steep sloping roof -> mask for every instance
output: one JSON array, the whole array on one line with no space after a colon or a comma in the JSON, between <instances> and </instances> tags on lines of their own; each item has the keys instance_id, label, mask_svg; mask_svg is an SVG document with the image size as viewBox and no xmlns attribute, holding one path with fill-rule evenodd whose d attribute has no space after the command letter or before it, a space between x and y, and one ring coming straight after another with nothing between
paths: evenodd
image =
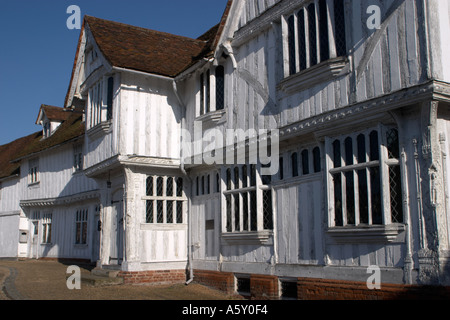
<instances>
[{"instance_id":1,"label":"steep sloping roof","mask_svg":"<svg viewBox=\"0 0 450 320\"><path fill-rule=\"evenodd\" d=\"M174 78L204 57L211 55L217 46L228 16L233 0L228 0L225 10L220 22L203 35L196 39L171 34L89 16L85 16L80 35L68 90L65 100L64 106L69 107L70 96L75 78L77 65L81 52L83 36L87 28L91 31L95 41L103 55L112 66L170 77Z\"/></svg>"},{"instance_id":2,"label":"steep sloping roof","mask_svg":"<svg viewBox=\"0 0 450 320\"><path fill-rule=\"evenodd\" d=\"M83 135L85 130L84 122L82 122L82 113L75 111L66 113L68 113L67 119L60 125L53 135L46 139L42 139L43 137L42 131L40 131L14 141L5 145L0 146L0 179L9 177L19 173L20 163L18 160L37 153L63 144L79 137Z\"/></svg>"},{"instance_id":3,"label":"steep sloping roof","mask_svg":"<svg viewBox=\"0 0 450 320\"><path fill-rule=\"evenodd\" d=\"M70 114L67 120L62 123L50 137L43 139L42 132L39 132L35 134L33 139L30 139L28 143L15 154L12 160L20 159L34 154L45 150L50 148L58 146L73 139L77 138L83 135L85 131L85 125L82 119L83 115L78 112L74 112Z\"/></svg>"},{"instance_id":4,"label":"steep sloping roof","mask_svg":"<svg viewBox=\"0 0 450 320\"><path fill-rule=\"evenodd\" d=\"M174 77L181 72L200 56L205 49L207 43L206 41L194 39L138 27L88 16L86 16L85 20L99 48L104 56L112 66L120 67L170 77Z\"/></svg>"},{"instance_id":5,"label":"steep sloping roof","mask_svg":"<svg viewBox=\"0 0 450 320\"><path fill-rule=\"evenodd\" d=\"M0 146L0 179L6 178L14 175L19 173L20 163L12 163L11 161L17 157L15 156L19 153L30 144L39 136L43 136L41 132L37 132L28 136L18 139L8 144Z\"/></svg>"}]
</instances>

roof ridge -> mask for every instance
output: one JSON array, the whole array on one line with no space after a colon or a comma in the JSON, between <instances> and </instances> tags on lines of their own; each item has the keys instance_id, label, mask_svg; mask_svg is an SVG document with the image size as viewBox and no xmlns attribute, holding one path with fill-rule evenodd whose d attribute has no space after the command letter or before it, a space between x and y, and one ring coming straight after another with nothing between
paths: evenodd
<instances>
[{"instance_id":1,"label":"roof ridge","mask_svg":"<svg viewBox=\"0 0 450 320\"><path fill-rule=\"evenodd\" d=\"M85 15L85 18L99 20L114 24L118 24L124 26L135 29L139 29L148 32L150 32L168 36L181 38L189 40L196 42L206 43L207 41L189 37L185 36L157 30L143 27L120 22L106 19L92 16L88 15Z\"/></svg>"}]
</instances>

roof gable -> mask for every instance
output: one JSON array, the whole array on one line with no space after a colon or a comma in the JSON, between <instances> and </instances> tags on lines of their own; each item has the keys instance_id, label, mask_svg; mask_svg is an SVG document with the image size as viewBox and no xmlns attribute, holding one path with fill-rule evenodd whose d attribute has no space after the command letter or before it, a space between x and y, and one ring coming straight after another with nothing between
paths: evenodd
<instances>
[{"instance_id":1,"label":"roof gable","mask_svg":"<svg viewBox=\"0 0 450 320\"><path fill-rule=\"evenodd\" d=\"M145 72L170 77L174 77L183 71L199 58L207 48L207 41L189 38L115 22L89 16L85 16L85 21L96 43L103 55L112 66Z\"/></svg>"}]
</instances>

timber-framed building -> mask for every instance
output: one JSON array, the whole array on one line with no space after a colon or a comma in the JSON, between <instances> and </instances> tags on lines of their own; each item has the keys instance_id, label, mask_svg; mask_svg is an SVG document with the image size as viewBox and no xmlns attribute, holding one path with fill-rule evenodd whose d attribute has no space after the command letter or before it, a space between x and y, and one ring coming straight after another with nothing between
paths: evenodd
<instances>
[{"instance_id":1,"label":"timber-framed building","mask_svg":"<svg viewBox=\"0 0 450 320\"><path fill-rule=\"evenodd\" d=\"M311 298L398 297L423 285L444 288L450 284L450 214L448 194L450 189L450 63L444 58L450 47L450 3L437 0L377 0L381 24L373 26L366 1L328 0L228 0L221 22L196 40L88 16L84 18L67 95L62 107L41 105L36 122L43 130L0 147L0 256L34 258L82 259L96 263L98 268L117 267L128 284L149 281L195 281L256 298ZM270 163L248 161L252 142L261 145L263 140L276 147ZM209 161L225 151L240 149L244 162ZM366 282L374 268L380 272L381 290L369 290ZM225 136L229 131L238 132L228 144L219 144L210 137ZM268 166L278 169L271 174L262 174ZM259 133L270 130L270 139Z\"/></svg>"}]
</instances>

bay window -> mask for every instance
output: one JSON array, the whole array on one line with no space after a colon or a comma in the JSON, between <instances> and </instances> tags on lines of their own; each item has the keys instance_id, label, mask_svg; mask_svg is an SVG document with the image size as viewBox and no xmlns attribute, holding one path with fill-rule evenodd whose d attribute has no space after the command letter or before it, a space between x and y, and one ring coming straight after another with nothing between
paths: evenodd
<instances>
[{"instance_id":1,"label":"bay window","mask_svg":"<svg viewBox=\"0 0 450 320\"><path fill-rule=\"evenodd\" d=\"M395 223L403 223L402 182L401 176L398 132L396 128L390 128L381 125L377 128L336 138L327 138L326 144L327 148L327 156L330 215L329 227L335 227L388 225Z\"/></svg>"},{"instance_id":2,"label":"bay window","mask_svg":"<svg viewBox=\"0 0 450 320\"><path fill-rule=\"evenodd\" d=\"M184 213L186 209L186 199L183 186L183 178L170 176L148 176L146 180L146 196L142 197L145 201L146 205L145 223L149 224L181 224L185 223Z\"/></svg>"}]
</instances>

